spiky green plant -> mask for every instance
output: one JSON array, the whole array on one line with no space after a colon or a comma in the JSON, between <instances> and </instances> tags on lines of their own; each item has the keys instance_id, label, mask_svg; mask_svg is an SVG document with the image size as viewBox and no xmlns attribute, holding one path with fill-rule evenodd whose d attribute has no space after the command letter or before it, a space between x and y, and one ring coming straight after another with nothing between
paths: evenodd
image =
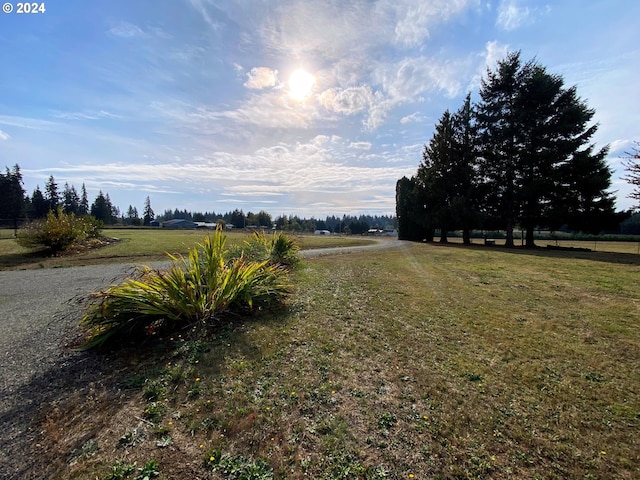
<instances>
[{"instance_id":1,"label":"spiky green plant","mask_svg":"<svg viewBox=\"0 0 640 480\"><path fill-rule=\"evenodd\" d=\"M267 261L271 264L289 267L295 265L298 260L299 247L294 239L282 232L275 232L271 235L267 235L261 231L255 232L246 240L241 244L236 246L229 251L229 255L241 255L254 261Z\"/></svg>"},{"instance_id":2,"label":"spiky green plant","mask_svg":"<svg viewBox=\"0 0 640 480\"><path fill-rule=\"evenodd\" d=\"M275 232L272 236L270 243L270 261L273 263L291 266L296 264L299 259L298 255L299 247L295 240L289 236L281 232Z\"/></svg>"},{"instance_id":3,"label":"spiky green plant","mask_svg":"<svg viewBox=\"0 0 640 480\"><path fill-rule=\"evenodd\" d=\"M88 330L89 338L84 348L98 346L115 337L143 335L161 330L173 330L199 324L210 325L216 323L222 313L234 308L251 308L279 303L289 290L285 270L279 265L271 264L267 261L251 261L242 256L229 258L225 251L226 237L219 228L213 235L205 238L203 243L190 250L187 257L170 255L173 264L166 270L152 269L146 266L138 268L135 275L118 284L91 295L94 300L81 322Z\"/></svg>"}]
</instances>

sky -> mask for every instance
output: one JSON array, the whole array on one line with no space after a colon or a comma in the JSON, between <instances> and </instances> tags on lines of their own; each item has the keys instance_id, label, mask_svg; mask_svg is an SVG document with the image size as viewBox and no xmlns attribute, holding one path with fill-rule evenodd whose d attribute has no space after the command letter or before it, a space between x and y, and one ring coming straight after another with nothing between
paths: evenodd
<instances>
[{"instance_id":1,"label":"sky","mask_svg":"<svg viewBox=\"0 0 640 480\"><path fill-rule=\"evenodd\" d=\"M568 87L576 84L578 95L596 112L592 121L600 126L592 140L598 149L610 144L609 161L618 210L632 207L621 158L640 138L640 44L637 25L640 3L635 0L372 0L48 0L39 13L19 14L14 1L12 13L0 13L0 167L20 165L28 194L52 174L60 186L86 184L90 203L101 189L124 213L131 204L141 212L147 195L156 214L171 209L224 212L235 210L319 218L336 214L395 214L395 181L415 173L438 120L445 110L457 111L469 91L476 102L482 76L510 51L521 51L523 60L535 59L551 73L562 75Z\"/></svg>"}]
</instances>

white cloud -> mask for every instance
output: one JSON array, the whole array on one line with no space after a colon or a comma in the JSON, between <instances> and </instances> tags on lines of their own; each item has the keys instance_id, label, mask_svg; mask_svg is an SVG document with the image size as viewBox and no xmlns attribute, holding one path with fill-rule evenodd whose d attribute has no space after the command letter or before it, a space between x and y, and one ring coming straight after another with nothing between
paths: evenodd
<instances>
[{"instance_id":1,"label":"white cloud","mask_svg":"<svg viewBox=\"0 0 640 480\"><path fill-rule=\"evenodd\" d=\"M350 143L349 147L358 150L366 150L364 151L370 150L372 146L372 142L353 142L351 143Z\"/></svg>"},{"instance_id":2,"label":"white cloud","mask_svg":"<svg viewBox=\"0 0 640 480\"><path fill-rule=\"evenodd\" d=\"M5 132L1 130L0 131L0 140L1 140L5 141L10 139L11 137Z\"/></svg>"},{"instance_id":3,"label":"white cloud","mask_svg":"<svg viewBox=\"0 0 640 480\"><path fill-rule=\"evenodd\" d=\"M267 67L254 67L247 74L247 80L244 84L244 86L250 89L262 89L276 86L278 83L278 71Z\"/></svg>"},{"instance_id":4,"label":"white cloud","mask_svg":"<svg viewBox=\"0 0 640 480\"><path fill-rule=\"evenodd\" d=\"M331 111L347 115L359 113L370 108L374 101L375 96L369 86L359 86L357 87L350 87L345 89L333 88L326 90L318 95L318 100L322 106Z\"/></svg>"},{"instance_id":5,"label":"white cloud","mask_svg":"<svg viewBox=\"0 0 640 480\"><path fill-rule=\"evenodd\" d=\"M507 31L512 31L524 26L531 24L535 21L535 17L541 14L547 13L551 10L550 6L541 7L537 6L531 7L522 5L523 0L501 0L497 12L496 25L501 28Z\"/></svg>"},{"instance_id":6,"label":"white cloud","mask_svg":"<svg viewBox=\"0 0 640 480\"><path fill-rule=\"evenodd\" d=\"M400 119L400 123L404 125L409 123L420 122L423 120L423 117L417 112L412 113L412 114L405 116Z\"/></svg>"},{"instance_id":7,"label":"white cloud","mask_svg":"<svg viewBox=\"0 0 640 480\"><path fill-rule=\"evenodd\" d=\"M107 118L114 119L118 119L122 118L122 116L108 112L104 110L94 111L70 112L56 112L52 114L53 117L62 119L67 120L97 120Z\"/></svg>"},{"instance_id":8,"label":"white cloud","mask_svg":"<svg viewBox=\"0 0 640 480\"><path fill-rule=\"evenodd\" d=\"M485 77L487 70L494 70L496 67L498 62L505 59L509 51L509 46L496 41L488 41L485 46L485 50L479 54L480 62L477 67L476 72L472 77L467 88L468 91L476 90L480 88L481 84L481 80Z\"/></svg>"},{"instance_id":9,"label":"white cloud","mask_svg":"<svg viewBox=\"0 0 640 480\"><path fill-rule=\"evenodd\" d=\"M115 36L123 38L133 38L138 37L145 36L145 32L139 27L131 23L125 21L121 21L109 29L109 33Z\"/></svg>"},{"instance_id":10,"label":"white cloud","mask_svg":"<svg viewBox=\"0 0 640 480\"><path fill-rule=\"evenodd\" d=\"M416 2L408 0L388 2L393 5L396 11L397 19L394 31L394 41L398 44L409 47L416 47L430 37L430 28L439 25L472 6L479 5L479 0L437 0Z\"/></svg>"}]
</instances>

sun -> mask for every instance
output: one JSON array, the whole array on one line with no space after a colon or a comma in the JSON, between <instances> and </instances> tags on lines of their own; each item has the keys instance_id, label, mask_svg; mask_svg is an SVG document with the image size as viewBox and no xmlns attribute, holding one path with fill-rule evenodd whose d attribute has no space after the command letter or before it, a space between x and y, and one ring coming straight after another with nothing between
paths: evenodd
<instances>
[{"instance_id":1,"label":"sun","mask_svg":"<svg viewBox=\"0 0 640 480\"><path fill-rule=\"evenodd\" d=\"M299 101L303 101L311 94L315 81L315 77L304 69L296 69L291 75L288 82L289 94L292 99Z\"/></svg>"}]
</instances>

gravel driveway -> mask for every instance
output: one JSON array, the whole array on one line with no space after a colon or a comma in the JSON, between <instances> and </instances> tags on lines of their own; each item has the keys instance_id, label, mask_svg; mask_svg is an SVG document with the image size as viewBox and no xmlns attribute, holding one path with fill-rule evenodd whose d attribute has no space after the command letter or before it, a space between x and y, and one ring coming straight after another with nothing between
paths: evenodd
<instances>
[{"instance_id":1,"label":"gravel driveway","mask_svg":"<svg viewBox=\"0 0 640 480\"><path fill-rule=\"evenodd\" d=\"M0 271L0 479L42 478L35 473L38 458L34 453L39 433L32 429L33 421L37 420L42 408L46 408L68 389L77 388L97 379L109 369L109 359L103 356L66 348L80 316L78 300L91 292L123 279L132 269L132 265L115 264L77 267L18 271ZM369 246L333 248L304 251L300 255L304 258L399 246L405 243L388 239ZM157 263L150 266L160 267L167 263Z\"/></svg>"}]
</instances>

